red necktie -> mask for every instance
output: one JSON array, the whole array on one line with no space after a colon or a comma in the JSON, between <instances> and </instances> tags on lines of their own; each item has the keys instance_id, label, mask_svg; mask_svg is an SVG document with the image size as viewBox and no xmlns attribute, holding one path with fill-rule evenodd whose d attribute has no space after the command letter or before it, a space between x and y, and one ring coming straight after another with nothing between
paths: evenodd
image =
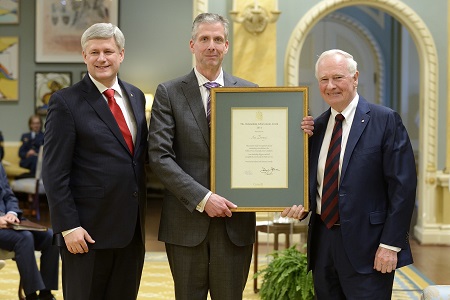
<instances>
[{"instance_id":1,"label":"red necktie","mask_svg":"<svg viewBox=\"0 0 450 300\"><path fill-rule=\"evenodd\" d=\"M206 114L209 127L211 124L211 115L210 117L211 111L211 96L210 89L212 88L219 87L220 85L219 83L213 82L206 82L204 85L207 89L209 93L208 95L207 104L207 114Z\"/></svg>"},{"instance_id":2,"label":"red necktie","mask_svg":"<svg viewBox=\"0 0 450 300\"><path fill-rule=\"evenodd\" d=\"M113 89L108 89L103 92L106 97L108 101L108 106L110 107L111 111L113 114L125 140L131 153L133 153L134 149L134 146L131 134L129 129L127 125L123 114L122 111L116 101L114 97L114 93L115 93Z\"/></svg>"},{"instance_id":3,"label":"red necktie","mask_svg":"<svg viewBox=\"0 0 450 300\"><path fill-rule=\"evenodd\" d=\"M335 122L329 147L325 166L323 184L321 206L321 218L328 228L331 228L339 219L338 194L339 163L340 158L342 134L342 122L345 118L341 113L335 116Z\"/></svg>"}]
</instances>

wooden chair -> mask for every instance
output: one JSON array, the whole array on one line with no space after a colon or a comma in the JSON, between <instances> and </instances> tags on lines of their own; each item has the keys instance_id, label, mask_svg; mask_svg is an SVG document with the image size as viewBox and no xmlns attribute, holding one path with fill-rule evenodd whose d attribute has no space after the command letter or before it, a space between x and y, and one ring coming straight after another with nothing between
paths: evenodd
<instances>
[{"instance_id":1,"label":"wooden chair","mask_svg":"<svg viewBox=\"0 0 450 300\"><path fill-rule=\"evenodd\" d=\"M39 151L36 169L36 173L34 178L23 178L12 181L10 185L13 192L16 193L26 193L31 201L31 207L36 213L36 220L40 221L40 212L39 195L45 195L45 191L43 183L41 177L42 170L43 150L43 146L41 146Z\"/></svg>"},{"instance_id":2,"label":"wooden chair","mask_svg":"<svg viewBox=\"0 0 450 300\"><path fill-rule=\"evenodd\" d=\"M14 252L5 250L4 249L0 249L0 260L14 259ZM19 282L18 293L18 298L21 300L25 300L24 292L23 290L21 278Z\"/></svg>"}]
</instances>

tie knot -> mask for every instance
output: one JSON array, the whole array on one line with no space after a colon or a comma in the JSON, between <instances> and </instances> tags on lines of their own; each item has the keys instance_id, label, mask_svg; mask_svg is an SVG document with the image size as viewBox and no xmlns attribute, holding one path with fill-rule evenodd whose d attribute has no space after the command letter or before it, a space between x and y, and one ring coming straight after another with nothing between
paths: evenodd
<instances>
[{"instance_id":1,"label":"tie knot","mask_svg":"<svg viewBox=\"0 0 450 300\"><path fill-rule=\"evenodd\" d=\"M220 86L220 84L215 82L206 82L204 85L209 91L211 88L215 88Z\"/></svg>"},{"instance_id":2,"label":"tie knot","mask_svg":"<svg viewBox=\"0 0 450 300\"><path fill-rule=\"evenodd\" d=\"M114 98L115 91L112 89L108 89L103 92L106 97L109 98Z\"/></svg>"},{"instance_id":3,"label":"tie knot","mask_svg":"<svg viewBox=\"0 0 450 300\"><path fill-rule=\"evenodd\" d=\"M337 114L335 117L335 121L338 122L338 121L341 122L346 118L341 114Z\"/></svg>"}]
</instances>

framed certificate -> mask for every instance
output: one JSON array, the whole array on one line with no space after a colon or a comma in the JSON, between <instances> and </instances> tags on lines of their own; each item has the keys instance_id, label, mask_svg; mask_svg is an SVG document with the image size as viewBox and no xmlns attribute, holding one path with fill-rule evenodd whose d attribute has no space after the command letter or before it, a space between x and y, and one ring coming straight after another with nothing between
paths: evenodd
<instances>
[{"instance_id":1,"label":"framed certificate","mask_svg":"<svg viewBox=\"0 0 450 300\"><path fill-rule=\"evenodd\" d=\"M307 87L264 87L228 88L211 88L211 190L233 202L238 206L234 211L280 211L295 204L302 204L308 211L308 136L301 129L301 121L308 113L308 96Z\"/></svg>"}]
</instances>

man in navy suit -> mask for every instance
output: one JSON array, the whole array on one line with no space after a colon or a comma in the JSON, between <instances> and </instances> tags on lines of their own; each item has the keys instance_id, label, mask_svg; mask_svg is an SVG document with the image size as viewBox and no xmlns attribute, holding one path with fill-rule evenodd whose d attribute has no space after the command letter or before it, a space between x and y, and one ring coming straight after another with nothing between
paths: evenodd
<instances>
[{"instance_id":1,"label":"man in navy suit","mask_svg":"<svg viewBox=\"0 0 450 300\"><path fill-rule=\"evenodd\" d=\"M8 224L20 223L22 216L22 210L20 210L18 200L13 193L8 183L8 180L2 164L0 162L0 248L9 251L14 251L15 255L15 259L20 276L25 295L27 300L55 300L50 290L58 290L59 257L58 248L52 245L52 230L42 231L12 230L8 228ZM41 251L40 264L40 269L38 269L34 250ZM39 291L39 296L36 292Z\"/></svg>"},{"instance_id":2,"label":"man in navy suit","mask_svg":"<svg viewBox=\"0 0 450 300\"><path fill-rule=\"evenodd\" d=\"M351 55L341 50L335 49L323 52L316 64L316 76L323 99L329 104L330 108L317 118L314 125L314 134L310 139L309 170L310 185L309 189L311 213L308 238L308 256L309 268L313 273L315 291L318 299L391 299L395 269L413 263L409 240L409 229L415 202L417 179L414 155L408 135L399 115L391 109L370 103L357 93L358 77L357 64ZM324 189L324 172L328 149L336 115L343 114L341 151L338 164L339 174L339 183L337 212L338 219L327 227L320 214L328 214L322 208L322 193ZM281 215L302 219L308 214L301 205L288 208Z\"/></svg>"},{"instance_id":3,"label":"man in navy suit","mask_svg":"<svg viewBox=\"0 0 450 300\"><path fill-rule=\"evenodd\" d=\"M124 56L125 39L120 29L111 24L99 23L91 26L83 34L81 40L84 61L87 66L88 73L82 80L71 87L57 91L51 96L46 124L43 169L43 178L48 198L52 223L56 242L61 248L64 299L69 300L105 299L109 300L137 299L145 252L145 232L146 192L145 161L147 150L147 125L145 115L145 97L140 89L118 79L117 75Z\"/></svg>"},{"instance_id":4,"label":"man in navy suit","mask_svg":"<svg viewBox=\"0 0 450 300\"><path fill-rule=\"evenodd\" d=\"M31 115L28 121L28 124L30 131L22 134L21 139L22 144L21 145L18 152L20 159L20 166L30 170L30 174L33 176L35 175L37 163L38 155L40 147L44 144L44 134L42 131L42 121L39 115Z\"/></svg>"}]
</instances>

